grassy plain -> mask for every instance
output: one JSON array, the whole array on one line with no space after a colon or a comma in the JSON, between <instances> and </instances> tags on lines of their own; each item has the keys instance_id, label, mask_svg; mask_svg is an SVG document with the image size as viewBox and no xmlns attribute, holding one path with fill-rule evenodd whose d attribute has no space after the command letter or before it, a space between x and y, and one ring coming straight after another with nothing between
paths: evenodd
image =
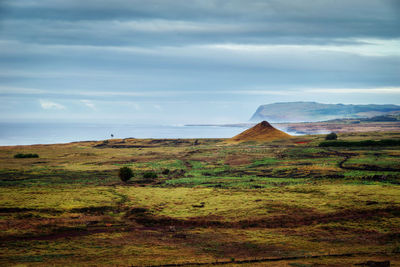
<instances>
[{"instance_id":1,"label":"grassy plain","mask_svg":"<svg viewBox=\"0 0 400 267\"><path fill-rule=\"evenodd\" d=\"M318 147L324 136L311 135L264 143L249 142L233 145L218 139L178 140L156 140L118 139L96 142L83 142L66 144L0 147L0 240L0 265L38 266L49 265L98 266L134 266L197 263L209 264L219 262L242 266L351 266L369 261L390 261L393 266L400 265L400 146L370 147ZM340 133L339 139L349 141L391 139L400 139L400 133ZM118 179L118 169L123 166L131 167L135 175L127 184ZM36 153L40 158L13 158L16 153ZM143 179L142 174L148 171L157 172L158 179Z\"/></svg>"}]
</instances>

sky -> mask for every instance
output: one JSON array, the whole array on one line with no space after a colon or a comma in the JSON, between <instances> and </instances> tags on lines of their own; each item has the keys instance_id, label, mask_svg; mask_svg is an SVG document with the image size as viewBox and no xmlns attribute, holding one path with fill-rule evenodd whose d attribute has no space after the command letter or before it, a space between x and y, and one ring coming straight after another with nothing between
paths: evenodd
<instances>
[{"instance_id":1,"label":"sky","mask_svg":"<svg viewBox=\"0 0 400 267\"><path fill-rule=\"evenodd\" d=\"M0 0L0 122L75 122L176 124L199 123L228 123L248 121L259 105L277 102L314 101L323 103L366 104L400 104L400 1L394 0L142 0Z\"/></svg>"}]
</instances>

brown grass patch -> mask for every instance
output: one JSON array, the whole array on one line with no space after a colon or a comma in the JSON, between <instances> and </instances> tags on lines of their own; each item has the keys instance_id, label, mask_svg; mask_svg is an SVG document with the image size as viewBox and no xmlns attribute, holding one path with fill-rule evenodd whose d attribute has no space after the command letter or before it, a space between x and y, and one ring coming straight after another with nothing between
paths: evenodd
<instances>
[{"instance_id":1,"label":"brown grass patch","mask_svg":"<svg viewBox=\"0 0 400 267\"><path fill-rule=\"evenodd\" d=\"M232 155L228 155L225 160L225 164L227 164L231 166L234 166L245 165L249 164L253 162L253 157L252 157L245 155L241 155L236 154Z\"/></svg>"}]
</instances>

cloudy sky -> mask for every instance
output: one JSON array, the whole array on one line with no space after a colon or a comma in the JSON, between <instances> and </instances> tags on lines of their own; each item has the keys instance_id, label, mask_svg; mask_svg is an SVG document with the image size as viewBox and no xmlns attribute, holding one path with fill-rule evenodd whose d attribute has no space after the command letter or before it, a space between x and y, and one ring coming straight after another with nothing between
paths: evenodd
<instances>
[{"instance_id":1,"label":"cloudy sky","mask_svg":"<svg viewBox=\"0 0 400 267\"><path fill-rule=\"evenodd\" d=\"M148 123L219 123L247 121L259 105L276 102L297 101L314 101L326 103L400 104L400 1L394 0L140 0L0 0L0 121L54 121Z\"/></svg>"}]
</instances>

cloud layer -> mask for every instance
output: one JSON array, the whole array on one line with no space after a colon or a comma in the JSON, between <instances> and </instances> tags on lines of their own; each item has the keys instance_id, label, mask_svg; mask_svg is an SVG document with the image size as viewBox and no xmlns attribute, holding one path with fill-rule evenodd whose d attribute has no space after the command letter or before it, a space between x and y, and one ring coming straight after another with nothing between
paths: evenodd
<instances>
[{"instance_id":1,"label":"cloud layer","mask_svg":"<svg viewBox=\"0 0 400 267\"><path fill-rule=\"evenodd\" d=\"M146 121L157 122L161 120L174 123L218 121L242 121L247 119L259 105L279 101L305 100L338 103L389 103L400 104L400 5L397 0L325 0L321 1L257 0L242 1L206 0L158 0L136 1L118 0L114 1L92 0L2 0L0 4L0 70L1 120L47 120L70 119L125 121L128 117L132 122Z\"/></svg>"}]
</instances>

